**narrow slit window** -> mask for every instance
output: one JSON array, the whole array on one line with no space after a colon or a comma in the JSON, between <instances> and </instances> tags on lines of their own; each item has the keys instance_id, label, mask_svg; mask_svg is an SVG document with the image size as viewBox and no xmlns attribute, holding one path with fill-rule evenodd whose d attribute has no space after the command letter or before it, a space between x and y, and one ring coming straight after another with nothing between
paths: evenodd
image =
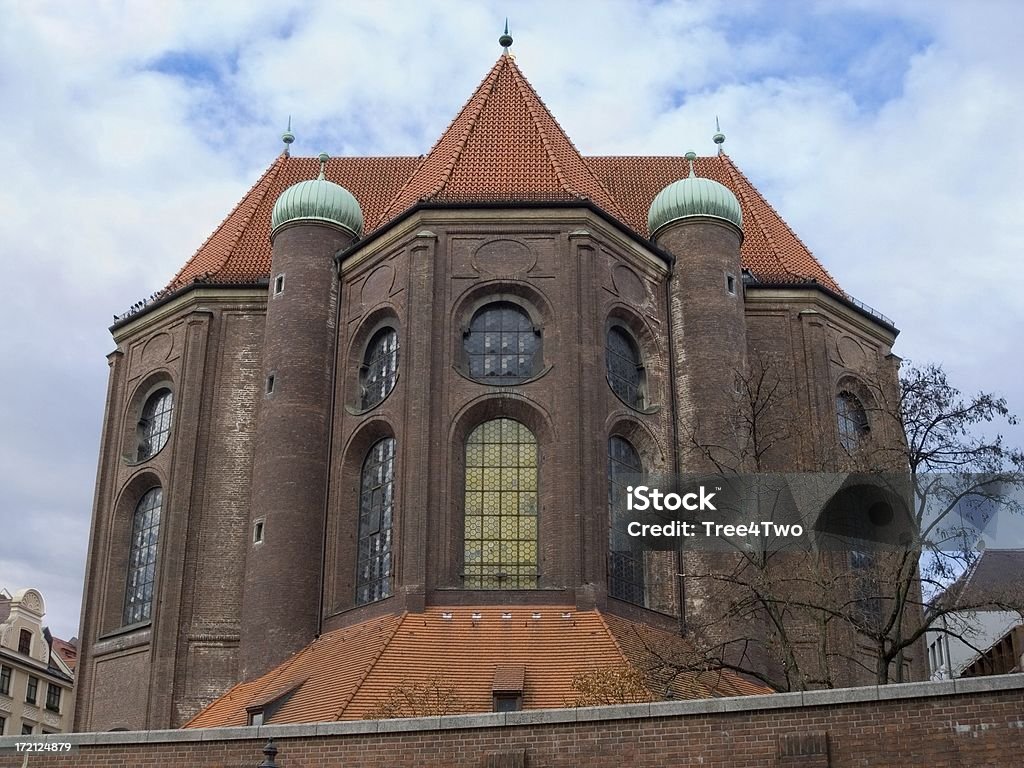
<instances>
[{"instance_id":1,"label":"narrow slit window","mask_svg":"<svg viewBox=\"0 0 1024 768\"><path fill-rule=\"evenodd\" d=\"M726 274L726 289L728 294L732 295L736 295L736 279L734 275L730 274Z\"/></svg>"},{"instance_id":2,"label":"narrow slit window","mask_svg":"<svg viewBox=\"0 0 1024 768\"><path fill-rule=\"evenodd\" d=\"M275 296L283 293L285 282L285 276L282 274L276 277L274 283L274 294Z\"/></svg>"},{"instance_id":3,"label":"narrow slit window","mask_svg":"<svg viewBox=\"0 0 1024 768\"><path fill-rule=\"evenodd\" d=\"M276 380L276 376L273 374L267 376L266 381L266 389L265 387L266 394L273 394L275 390Z\"/></svg>"},{"instance_id":4,"label":"narrow slit window","mask_svg":"<svg viewBox=\"0 0 1024 768\"><path fill-rule=\"evenodd\" d=\"M264 536L264 525L263 521L259 521L255 523L253 531L253 543L262 543Z\"/></svg>"}]
</instances>

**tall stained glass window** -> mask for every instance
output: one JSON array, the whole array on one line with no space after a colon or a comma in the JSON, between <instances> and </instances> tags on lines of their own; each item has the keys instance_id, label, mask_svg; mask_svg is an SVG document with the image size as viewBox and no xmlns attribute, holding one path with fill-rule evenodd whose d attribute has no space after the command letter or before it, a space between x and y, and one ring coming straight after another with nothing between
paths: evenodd
<instances>
[{"instance_id":1,"label":"tall stained glass window","mask_svg":"<svg viewBox=\"0 0 1024 768\"><path fill-rule=\"evenodd\" d=\"M371 447L364 461L361 474L359 510L356 595L357 604L369 603L390 596L392 592L392 541L394 506L395 439L389 437L379 441Z\"/></svg>"},{"instance_id":2,"label":"tall stained glass window","mask_svg":"<svg viewBox=\"0 0 1024 768\"><path fill-rule=\"evenodd\" d=\"M635 539L627 534L628 520L626 516L624 503L626 486L634 484L638 475L642 474L643 468L638 453L629 441L619 436L613 436L609 441L608 468L609 530L608 590L610 596L640 605L645 605L645 581L643 553Z\"/></svg>"},{"instance_id":3,"label":"tall stained glass window","mask_svg":"<svg viewBox=\"0 0 1024 768\"><path fill-rule=\"evenodd\" d=\"M535 436L526 426L512 419L500 418L483 423L474 430L467 440L466 455L464 554L464 586L476 589L526 589L536 587L538 575L538 452Z\"/></svg>"},{"instance_id":4,"label":"tall stained glass window","mask_svg":"<svg viewBox=\"0 0 1024 768\"><path fill-rule=\"evenodd\" d=\"M134 512L127 576L123 617L123 624L128 625L151 619L157 549L162 503L162 488L156 487L148 491L139 501Z\"/></svg>"}]
</instances>

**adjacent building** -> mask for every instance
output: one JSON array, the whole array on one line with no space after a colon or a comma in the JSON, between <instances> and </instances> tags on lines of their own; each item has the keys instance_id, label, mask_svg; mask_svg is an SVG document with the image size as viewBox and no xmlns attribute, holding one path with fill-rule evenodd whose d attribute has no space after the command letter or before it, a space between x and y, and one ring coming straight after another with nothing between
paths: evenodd
<instances>
[{"instance_id":1,"label":"adjacent building","mask_svg":"<svg viewBox=\"0 0 1024 768\"><path fill-rule=\"evenodd\" d=\"M72 729L75 702L73 693L75 644L54 638L42 622L46 607L41 594L35 589L22 589L11 595L0 589L0 735L65 733Z\"/></svg>"}]
</instances>

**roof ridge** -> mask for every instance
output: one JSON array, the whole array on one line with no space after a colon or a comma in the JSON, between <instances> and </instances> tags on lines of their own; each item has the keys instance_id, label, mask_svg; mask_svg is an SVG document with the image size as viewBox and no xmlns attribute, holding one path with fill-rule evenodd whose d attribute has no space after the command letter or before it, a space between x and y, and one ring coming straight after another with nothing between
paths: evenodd
<instances>
[{"instance_id":1,"label":"roof ridge","mask_svg":"<svg viewBox=\"0 0 1024 768\"><path fill-rule=\"evenodd\" d=\"M796 241L814 260L825 275L831 282L833 287L838 290L840 294L846 295L834 277L827 269L823 263L804 242L777 210L760 192L760 191L738 167L724 151L719 153L730 172L735 171L749 187L772 212L789 233ZM759 227L772 247L772 251L780 265L786 272L800 278L801 276L795 273L782 262L778 243L764 225L755 208L751 205L750 209Z\"/></svg>"},{"instance_id":2,"label":"roof ridge","mask_svg":"<svg viewBox=\"0 0 1024 768\"><path fill-rule=\"evenodd\" d=\"M409 611L403 611L400 617L395 621L392 629L386 640L381 646L379 650L358 680L351 690L348 696L341 704L334 714L334 721L340 721L346 710L360 690L367 679L391 643L409 615Z\"/></svg>"},{"instance_id":3,"label":"roof ridge","mask_svg":"<svg viewBox=\"0 0 1024 768\"><path fill-rule=\"evenodd\" d=\"M215 273L224 267L241 238L253 216L259 207L288 156L283 153L278 155L267 169L249 189L240 201L224 218L200 246L177 272L161 292L166 293L176 286L179 279L194 259L221 231L232 217L249 202L254 191L266 182L262 191L258 195L240 223L231 240L229 245L225 247L223 257L216 267L206 271Z\"/></svg>"},{"instance_id":4,"label":"roof ridge","mask_svg":"<svg viewBox=\"0 0 1024 768\"><path fill-rule=\"evenodd\" d=\"M540 99L519 68L512 63L512 69L514 74L519 76L513 78L519 93L522 98L533 123L541 138L541 143L544 148L547 157L563 190L578 198L584 197L579 193L574 191L569 183L561 166L554 154L547 134L539 120L533 105L524 90L524 85L539 102ZM544 106L542 100L540 105Z\"/></svg>"},{"instance_id":5,"label":"roof ridge","mask_svg":"<svg viewBox=\"0 0 1024 768\"><path fill-rule=\"evenodd\" d=\"M514 79L534 124L541 137L542 145L561 185L565 191L581 199L589 199L586 195L573 189L552 149L550 140L534 109L534 105L524 92L524 88L548 115L562 136L581 161L592 179L605 194L614 207L615 211L609 211L624 220L625 216L617 201L594 171L529 81L513 59L509 56L510 67L516 76Z\"/></svg>"},{"instance_id":6,"label":"roof ridge","mask_svg":"<svg viewBox=\"0 0 1024 768\"><path fill-rule=\"evenodd\" d=\"M778 265L783 272L797 278L801 277L784 263L779 252L778 244L759 215L755 207L747 198L746 188L750 190L764 202L768 204L760 192L731 160L726 153L722 152L718 157L732 180L736 191L746 204L754 222L768 243L770 252ZM737 175L741 178L744 184L738 184Z\"/></svg>"},{"instance_id":7,"label":"roof ridge","mask_svg":"<svg viewBox=\"0 0 1024 768\"><path fill-rule=\"evenodd\" d=\"M507 57L501 56L474 90L463 106L442 132L429 151L423 155L420 162L381 212L370 231L377 229L388 220L396 203L402 199L414 180L458 122L476 102L474 110L468 114L469 126L458 139L452 159L446 166L440 180L429 194L420 196L421 200L432 195L436 195L443 188L450 178L455 166L463 151L470 135L477 124L483 109L494 89L503 61Z\"/></svg>"},{"instance_id":8,"label":"roof ridge","mask_svg":"<svg viewBox=\"0 0 1024 768\"><path fill-rule=\"evenodd\" d=\"M599 619L600 624L609 637L625 663L639 672L643 679L644 686L654 700L657 696L656 692L652 690L648 676L634 661L621 645L615 634L608 625L604 613L599 609L595 609Z\"/></svg>"}]
</instances>

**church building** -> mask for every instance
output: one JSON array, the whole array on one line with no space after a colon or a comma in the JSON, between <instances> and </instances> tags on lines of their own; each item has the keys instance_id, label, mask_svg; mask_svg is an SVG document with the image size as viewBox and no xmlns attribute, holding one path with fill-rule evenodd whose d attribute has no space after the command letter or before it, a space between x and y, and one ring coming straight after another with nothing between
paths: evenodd
<instances>
[{"instance_id":1,"label":"church building","mask_svg":"<svg viewBox=\"0 0 1024 768\"><path fill-rule=\"evenodd\" d=\"M785 399L777 407L800 426L758 458L758 469L785 471L824 467L881 431L872 421L872 394L895 386L898 362L890 352L897 332L890 320L850 297L721 148L707 156L582 156L521 72L505 34L497 62L427 154L419 157L294 157L286 148L165 288L115 321L81 625L76 730L151 729L355 719L392 714L457 713L569 706L586 700L583 682L610 669L654 699L769 693L763 682L737 672L674 665L688 653L687 627L714 597L688 575L685 552L639 552L608 503L629 475L707 469L708 445L739 456L737 416L751 369L771 366Z\"/></svg>"}]
</instances>

